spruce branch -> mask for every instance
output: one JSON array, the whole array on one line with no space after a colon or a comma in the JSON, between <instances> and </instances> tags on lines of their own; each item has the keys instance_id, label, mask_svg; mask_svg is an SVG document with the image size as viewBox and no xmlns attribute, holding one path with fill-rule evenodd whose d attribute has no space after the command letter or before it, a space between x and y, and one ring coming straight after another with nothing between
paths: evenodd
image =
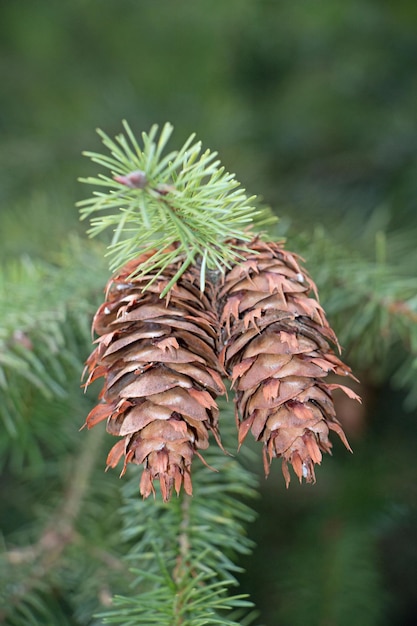
<instances>
[{"instance_id":1,"label":"spruce branch","mask_svg":"<svg viewBox=\"0 0 417 626\"><path fill-rule=\"evenodd\" d=\"M166 505L158 495L156 499L140 501L137 497L137 482L135 478L126 483L123 489L125 501L122 512L125 525L123 536L126 542L133 546L127 558L135 578L130 597L114 597L112 610L100 615L105 623L129 625L156 624L169 626L238 625L232 616L236 610L243 610L252 606L245 595L240 594L229 596L229 589L237 584L235 576L241 570L235 563L237 556L250 552L253 544L247 537L246 526L254 519L254 511L242 500L257 497L257 479L246 467L249 459L253 464L253 453L249 450L242 451L239 460L226 456L216 446L210 446L206 453L207 461L220 472L208 472L201 462L194 470L194 494L192 498L184 493ZM230 408L223 406L224 416L223 439L227 447L234 440L234 423Z\"/></svg>"},{"instance_id":2,"label":"spruce branch","mask_svg":"<svg viewBox=\"0 0 417 626\"><path fill-rule=\"evenodd\" d=\"M83 153L97 164L109 170L111 174L79 179L85 183L106 188L105 191L95 191L92 197L77 203L80 209L81 219L90 218L89 235L93 237L110 228L114 232L108 250L112 270L120 267L138 255L157 248L150 258L137 269L135 275L142 277L153 271L155 281L171 263L184 256L179 270L160 296L165 295L192 263L200 262L200 289L204 290L206 271L210 269L222 270L241 257L244 242L251 240L250 228L256 221L257 225L274 221L267 211L254 209L254 196L248 197L234 176L226 171L217 158L217 153L209 150L203 151L201 143L192 134L180 149L163 155L173 130L170 124L165 124L158 137L158 125L153 125L149 133L142 133L142 148L125 120L123 121L125 134L119 134L113 142L103 131L97 130L111 156L90 152ZM229 243L232 238L241 243Z\"/></svg>"},{"instance_id":3,"label":"spruce branch","mask_svg":"<svg viewBox=\"0 0 417 626\"><path fill-rule=\"evenodd\" d=\"M90 487L90 481L102 440L103 432L97 431L86 439L74 464L74 470L57 509L50 517L38 540L34 544L8 549L4 556L11 568L24 568L24 576L19 578L19 585L6 584L3 590L5 594L3 609L0 609L0 621L10 615L16 607L20 610L28 598L32 598L33 594L47 586L47 580L52 570L57 567L61 567L60 561L63 553L69 545L77 541L77 534L75 528L76 522L82 508L86 494ZM8 577L12 579L11 570Z\"/></svg>"},{"instance_id":4,"label":"spruce branch","mask_svg":"<svg viewBox=\"0 0 417 626\"><path fill-rule=\"evenodd\" d=\"M55 406L71 402L68 386L68 379L79 372L90 337L89 324L93 305L98 291L96 285L103 280L105 265L102 260L102 249L98 246L82 244L74 237L64 247L60 255L51 262L33 261L27 258L12 261L0 269L0 420L3 425L3 436L0 442L0 464L11 458L16 469L20 467L19 459L29 458L42 460L42 454L36 452L43 438L47 441L50 436L50 424L47 420L48 411L38 420L36 429L26 427L41 402L56 402Z\"/></svg>"}]
</instances>

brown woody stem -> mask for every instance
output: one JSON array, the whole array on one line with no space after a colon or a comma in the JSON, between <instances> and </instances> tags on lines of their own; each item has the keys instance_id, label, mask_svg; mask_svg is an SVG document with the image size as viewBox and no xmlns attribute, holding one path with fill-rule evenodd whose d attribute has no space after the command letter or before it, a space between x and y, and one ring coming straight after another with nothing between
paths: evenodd
<instances>
[{"instance_id":1,"label":"brown woody stem","mask_svg":"<svg viewBox=\"0 0 417 626\"><path fill-rule=\"evenodd\" d=\"M178 542L179 552L176 565L173 572L173 579L178 589L178 593L175 610L176 610L176 619L175 626L180 626L183 622L183 617L181 614L183 603L181 596L181 589L187 569L190 551L189 533L190 519L190 512L191 496L182 493L182 499L180 507L182 519L179 528Z\"/></svg>"}]
</instances>

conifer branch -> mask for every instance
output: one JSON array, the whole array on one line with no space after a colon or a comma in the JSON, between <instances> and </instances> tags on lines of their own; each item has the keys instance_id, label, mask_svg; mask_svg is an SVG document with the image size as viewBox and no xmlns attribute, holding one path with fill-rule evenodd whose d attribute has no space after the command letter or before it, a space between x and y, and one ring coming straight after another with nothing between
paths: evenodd
<instances>
[{"instance_id":1,"label":"conifer branch","mask_svg":"<svg viewBox=\"0 0 417 626\"><path fill-rule=\"evenodd\" d=\"M136 479L130 480L123 488L126 503L122 509L125 524L124 539L134 545L128 557L136 575L135 593L128 597L115 597L113 609L100 616L105 623L129 625L152 624L171 626L197 626L205 624L222 624L226 626L237 626L238 622L227 616L232 609L243 609L251 606L245 595L226 596L230 587L236 585L235 573L241 569L235 564L236 556L249 552L253 543L246 537L246 527L255 514L241 499L256 497L256 478L242 463L242 459L253 461L252 453L246 449L238 460L225 455L217 447L211 446L206 453L207 460L219 473L210 472L200 463L193 471L194 494L192 498L182 493L179 498L164 504L158 494L155 500L138 501ZM224 416L223 438L227 447L234 438L234 424L230 410L223 406Z\"/></svg>"},{"instance_id":2,"label":"conifer branch","mask_svg":"<svg viewBox=\"0 0 417 626\"><path fill-rule=\"evenodd\" d=\"M255 196L248 197L232 174L228 173L217 158L217 153L207 150L203 152L201 142L194 141L196 135L191 135L180 150L163 154L174 127L166 123L157 139L158 128L155 124L148 133L142 133L142 148L125 120L124 123L125 135L120 133L113 142L102 130L97 131L111 156L90 152L83 153L97 164L109 170L111 175L83 178L82 182L106 188L104 192L96 191L92 197L78 203L82 219L90 218L89 236L95 236L110 228L114 231L107 253L111 258L111 269L119 268L139 254L157 248L153 255L136 270L135 275L142 277L155 272L154 281L173 261L186 255L177 275L161 295L163 297L192 263L199 259L201 289L204 290L206 269L221 269L240 258L245 242L252 238L248 228L255 223L270 223L275 220L266 212L254 208ZM167 253L174 243L176 248L175 252ZM241 243L230 244L232 238Z\"/></svg>"},{"instance_id":3,"label":"conifer branch","mask_svg":"<svg viewBox=\"0 0 417 626\"><path fill-rule=\"evenodd\" d=\"M68 378L79 373L90 338L89 326L94 303L101 290L97 285L104 281L105 265L102 260L102 249L98 246L86 246L75 238L70 240L54 263L36 262L26 259L11 262L0 270L0 418L4 432L0 445L0 464L12 457L17 470L19 465L18 459L35 458L41 459L43 455L36 453L39 442L50 435L49 426L43 429L43 420L37 423L36 429L26 427L34 408L32 403L35 399L44 401L68 402Z\"/></svg>"},{"instance_id":4,"label":"conifer branch","mask_svg":"<svg viewBox=\"0 0 417 626\"><path fill-rule=\"evenodd\" d=\"M129 529L136 543L137 596L114 598L114 610L104 616L106 623L184 626L211 624L236 625L221 612L250 605L243 596L227 596L228 588L235 583L233 558L242 551L239 505L229 493L247 486L241 472L229 476L226 468L215 478L216 488L201 502L191 480L191 462L209 449L209 432L220 446L217 398L226 393L222 378L227 375L236 393L239 446L250 429L262 446L266 475L273 458L282 458L284 476L288 487L290 463L300 481L315 482L314 467L332 447L328 434L335 430L348 449L348 442L336 417L330 393L340 387L351 397L358 397L343 385L323 382L329 372L348 377L352 371L334 354L331 344L339 345L316 298L315 284L297 261L297 255L285 251L281 242L265 242L250 230L256 212L232 175L226 174L210 150L202 153L192 136L180 151L161 157L172 128L166 125L156 143L157 126L143 136L143 148L139 147L128 126L124 124L130 143L123 134L114 141L100 133L112 157L86 153L93 161L109 169L112 175L83 180L109 189L79 203L82 218L91 217L90 235L94 236L111 226L114 230L108 253L113 256L112 267L124 266L109 280L105 299L92 320L98 343L87 361L87 385L99 378L105 378L99 404L88 414L85 425L90 429L106 419L108 432L120 438L106 457L108 466L114 468L123 457L122 476L130 464L141 465L140 493L147 499L159 486L163 503L140 504L140 525ZM136 520L136 499L125 508L124 518ZM212 521L206 542L200 533L207 515ZM224 280L206 280L207 272L218 270ZM110 209L110 215L93 215ZM215 456L217 467L223 463Z\"/></svg>"},{"instance_id":5,"label":"conifer branch","mask_svg":"<svg viewBox=\"0 0 417 626\"><path fill-rule=\"evenodd\" d=\"M7 592L7 608L0 609L0 620L5 619L16 606L30 596L34 590L40 587L49 574L59 563L63 553L69 545L77 540L75 525L80 512L87 492L91 487L91 476L103 438L103 433L99 430L85 440L78 457L74 461L74 470L71 474L68 486L62 496L61 503L57 509L48 519L48 523L41 533L40 537L34 544L7 550L5 556L11 567L25 566L24 577L19 579L19 585L11 587Z\"/></svg>"}]
</instances>

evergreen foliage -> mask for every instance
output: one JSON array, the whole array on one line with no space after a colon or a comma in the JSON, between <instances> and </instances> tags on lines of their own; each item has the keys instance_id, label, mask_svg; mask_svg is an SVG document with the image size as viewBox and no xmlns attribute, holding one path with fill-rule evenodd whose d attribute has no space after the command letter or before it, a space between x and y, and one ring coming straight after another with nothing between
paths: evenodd
<instances>
[{"instance_id":1,"label":"evergreen foliage","mask_svg":"<svg viewBox=\"0 0 417 626\"><path fill-rule=\"evenodd\" d=\"M126 117L141 129L170 118L182 140L195 128L206 144L217 147L227 168L237 171L245 187L265 198L281 215L277 233L288 237L288 248L300 252L318 286L322 304L343 346L343 358L360 378L365 412L346 415L355 425L348 436L355 454L346 456L340 447L332 459L324 461L315 487L283 489L279 470L259 482L258 517L250 529L257 551L238 560L247 573L234 573L260 610L262 624L286 626L345 618L365 626L413 624L417 609L415 592L417 507L415 494L416 382L416 146L415 117L417 90L415 71L417 14L415 0L379 3L355 0L342 6L326 0L317 5L240 0L214 5L209 2L150 3L75 0L71 3L24 0L2 4L0 30L2 93L0 216L0 360L7 387L0 387L0 528L0 622L13 626L40 625L97 626L105 619L91 616L114 610L113 594L133 599L139 588L129 566L143 567L135 555L127 564L123 556L134 547L125 533L121 506L128 506L134 479L122 488L114 472L103 473L103 459L112 441L100 433L77 432L93 403L94 387L86 397L79 387L79 372L91 345L89 326L108 272L103 261L104 249L84 240L67 246L67 233L85 232L72 205L79 197L80 151L91 144L94 125L117 132L119 120ZM68 498L73 505L69 534L50 544L50 528L59 524ZM220 618L246 624L245 618L230 611ZM94 175L95 164L85 163L86 177ZM124 599L120 611L132 609Z\"/></svg>"},{"instance_id":2,"label":"evergreen foliage","mask_svg":"<svg viewBox=\"0 0 417 626\"><path fill-rule=\"evenodd\" d=\"M88 249L75 237L67 245L54 264L28 258L13 260L5 266L0 276L0 349L0 387L2 391L0 414L4 429L0 444L2 449L1 459L4 464L8 459L13 467L19 471L31 458L35 466L42 461L42 444L52 451L58 442L50 438L50 427L54 417L40 410L39 403L56 402L58 406L73 403L72 397L68 397L68 377L78 376L83 360L83 352L88 344L90 334L89 320L93 310L94 294L98 295L97 282L105 276L103 263L98 253L99 246ZM84 276L84 264L95 270ZM72 263L74 258L80 259L77 264ZM30 427L35 422L36 429Z\"/></svg>"},{"instance_id":3,"label":"evergreen foliage","mask_svg":"<svg viewBox=\"0 0 417 626\"><path fill-rule=\"evenodd\" d=\"M78 431L66 417L69 413L79 421L88 409L88 399L74 393L81 364L90 345L89 321L105 277L102 248L73 239L53 264L25 259L5 266L2 276L2 336L3 346L2 411L7 437L2 438L2 460L5 470L36 479L30 501L45 500L43 480L47 476L52 494L40 508L24 534L8 532L8 547L3 559L5 618L13 626L28 623L123 623L187 623L191 626L207 623L246 624L244 616L234 616L233 608L250 606L244 596L228 595L239 571L235 557L250 550L251 543L246 537L246 525L254 514L239 499L255 494L256 480L234 459L211 447L206 460L220 471L217 475L200 464L194 475L195 493L193 500L184 495L167 506L159 500L142 502L137 497L137 478L132 478L123 489L124 504L118 508L117 486L109 499L109 476L96 467L103 436L99 434L80 445ZM397 372L391 363L400 342L411 363L415 357L414 341L415 279L409 275L394 240L370 227L363 239L375 239L374 253L366 243L356 249L354 257L322 228L307 236L293 238L307 257L324 291L324 301L339 326L352 358L383 378ZM353 615L362 602L360 591L366 588L368 624L377 623L381 614L379 589L381 582L375 570L375 541L363 551L364 533L353 529L346 534L346 548L341 540L329 551L337 567L349 577L352 570L363 574L350 592L337 573L341 592L331 591L331 597L345 596ZM300 576L300 569L289 570L279 614L285 624L297 619L301 624L310 610L319 616L325 605L335 619L351 614L337 601L333 608L317 596ZM349 322L361 301L369 294L371 305L360 326ZM306 588L312 603L303 602L303 610L294 613L292 594L296 588ZM92 621L92 615L118 589L125 594L115 596L113 607ZM231 418L225 410L222 432L230 442ZM74 459L66 468L57 466L57 454ZM122 563L125 546L131 546L128 557L130 573ZM121 544L114 530L122 524L125 544ZM12 284L18 286L10 309L9 295ZM413 392L412 376L402 383ZM307 557L308 550L299 542L298 550ZM369 345L360 341L365 327ZM315 578L321 589L327 579ZM23 503L15 502L16 516ZM74 465L78 468L72 476L68 469ZM187 558L181 553L187 545Z\"/></svg>"},{"instance_id":4,"label":"evergreen foliage","mask_svg":"<svg viewBox=\"0 0 417 626\"><path fill-rule=\"evenodd\" d=\"M248 471L241 461L225 454L213 444L205 454L207 463L217 471L210 471L200 462L193 471L194 492L192 497L185 494L167 504L163 503L159 490L155 500L140 501L137 496L137 476L131 478L123 489L124 504L121 510L124 521L123 537L132 547L127 557L135 578L130 588L130 595L115 597L114 609L102 615L104 623L128 624L156 624L198 626L205 624L221 624L232 626L242 623L229 618L230 609L252 606L244 594L227 596L228 589L237 584L236 575L241 569L235 564L238 556L250 552L253 544L247 536L247 524L253 520L254 512L245 502L257 495L257 481L253 473ZM222 434L226 448L235 449L234 419L229 407L222 406ZM246 450L246 464L253 459L253 454Z\"/></svg>"},{"instance_id":5,"label":"evergreen foliage","mask_svg":"<svg viewBox=\"0 0 417 626\"><path fill-rule=\"evenodd\" d=\"M107 187L107 191L94 193L93 197L78 203L82 218L91 217L90 237L112 227L113 234L108 254L112 256L111 269L119 268L137 256L139 250L142 254L157 249L150 259L142 263L135 273L139 278L156 271L154 281L171 264L185 253L185 259L177 273L161 294L162 298L192 263L199 262L201 287L204 291L206 268L221 270L239 257L239 245L224 242L233 238L243 242L252 238L247 228L261 217L252 205L254 198L248 198L232 174L227 173L216 158L217 153L207 150L201 154L201 142L194 142L195 135L191 135L180 150L164 154L164 150L173 130L170 124L165 124L157 141L158 126L154 124L149 133L142 133L143 147L140 147L128 124L123 122L126 135L120 134L114 142L104 132L98 131L112 156L84 152L92 161L110 170L112 176L89 177L80 181L93 185ZM94 217L95 213L110 210L114 212ZM174 251L166 250L175 243Z\"/></svg>"}]
</instances>

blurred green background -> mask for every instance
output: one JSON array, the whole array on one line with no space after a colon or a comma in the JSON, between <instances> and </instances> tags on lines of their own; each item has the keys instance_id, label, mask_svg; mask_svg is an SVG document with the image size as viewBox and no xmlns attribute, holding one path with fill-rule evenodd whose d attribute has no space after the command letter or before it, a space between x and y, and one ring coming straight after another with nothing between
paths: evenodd
<instances>
[{"instance_id":1,"label":"blurred green background","mask_svg":"<svg viewBox=\"0 0 417 626\"><path fill-rule=\"evenodd\" d=\"M396 240L396 261L415 277L417 266L410 267L417 231L417 7L415 0L352 0L346 4L327 0L253 0L201 1L81 0L1 0L0 7L0 257L4 264L23 255L51 261L72 232L85 233L73 203L89 194L75 179L97 172L80 151L102 149L94 128L99 127L112 136L121 131L121 120L126 118L136 134L169 120L176 127L171 147L177 147L194 130L205 146L219 151L222 161L248 189L272 206L293 249L300 232L306 233L302 251L309 268L308 234L316 225L325 225L332 239L347 250L365 249L376 231ZM340 407L355 452L352 457L336 444L334 459L325 459L315 487L292 486L286 493L278 468L263 486L258 518L250 532L259 545L252 557L244 562L243 590L250 591L266 626L328 626L394 624L409 626L417 623L416 407L404 407L404 392L393 389L384 376L376 382L363 367L365 411L352 414ZM352 350L353 366L362 369Z\"/></svg>"}]
</instances>

